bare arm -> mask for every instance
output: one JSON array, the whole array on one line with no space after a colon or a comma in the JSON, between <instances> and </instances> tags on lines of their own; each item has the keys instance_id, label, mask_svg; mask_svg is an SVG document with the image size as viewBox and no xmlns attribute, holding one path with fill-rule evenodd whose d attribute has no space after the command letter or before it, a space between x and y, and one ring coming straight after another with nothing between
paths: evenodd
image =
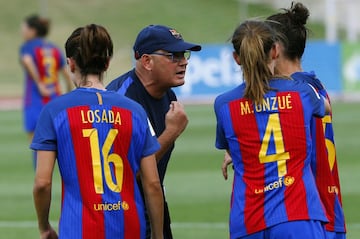
<instances>
[{"instance_id":1,"label":"bare arm","mask_svg":"<svg viewBox=\"0 0 360 239\"><path fill-rule=\"evenodd\" d=\"M70 92L73 88L73 84L70 78L69 72L66 66L62 68L61 71L60 71L64 78L65 79L66 87L67 92Z\"/></svg>"},{"instance_id":2,"label":"bare arm","mask_svg":"<svg viewBox=\"0 0 360 239\"><path fill-rule=\"evenodd\" d=\"M322 96L320 97L323 97L325 106L325 111L326 113L330 113L331 111L331 106L329 100Z\"/></svg>"},{"instance_id":3,"label":"bare arm","mask_svg":"<svg viewBox=\"0 0 360 239\"><path fill-rule=\"evenodd\" d=\"M222 173L225 180L229 179L228 178L228 167L231 163L232 165L232 160L229 150L226 150L225 152L224 159L222 165Z\"/></svg>"},{"instance_id":4,"label":"bare arm","mask_svg":"<svg viewBox=\"0 0 360 239\"><path fill-rule=\"evenodd\" d=\"M142 185L145 197L146 207L148 211L151 227L152 239L163 239L163 224L164 206L162 189L160 184L155 157L154 155L150 155L152 156L144 157L141 161L141 169L140 169Z\"/></svg>"},{"instance_id":5,"label":"bare arm","mask_svg":"<svg viewBox=\"0 0 360 239\"><path fill-rule=\"evenodd\" d=\"M51 202L51 197L52 177L56 156L55 151L37 151L37 163L35 177L33 192L34 203L37 215L38 221L38 225L40 233L40 238L45 239L50 239L57 238L56 233L49 223L49 214Z\"/></svg>"},{"instance_id":6,"label":"bare arm","mask_svg":"<svg viewBox=\"0 0 360 239\"><path fill-rule=\"evenodd\" d=\"M50 96L52 93L52 91L48 89L47 89L45 84L41 82L40 77L36 68L36 66L32 59L33 58L29 55L24 55L21 60L22 63L26 70L34 81L38 88L41 95L44 96Z\"/></svg>"},{"instance_id":7,"label":"bare arm","mask_svg":"<svg viewBox=\"0 0 360 239\"><path fill-rule=\"evenodd\" d=\"M163 133L158 137L158 141L160 145L160 150L155 153L157 154L155 154L157 162L159 162L164 155L171 146L175 141L181 134L185 129L187 125L188 121L188 119L183 106L182 104L176 101L172 101L174 102L171 102L170 108L166 115L165 119L166 127Z\"/></svg>"}]
</instances>

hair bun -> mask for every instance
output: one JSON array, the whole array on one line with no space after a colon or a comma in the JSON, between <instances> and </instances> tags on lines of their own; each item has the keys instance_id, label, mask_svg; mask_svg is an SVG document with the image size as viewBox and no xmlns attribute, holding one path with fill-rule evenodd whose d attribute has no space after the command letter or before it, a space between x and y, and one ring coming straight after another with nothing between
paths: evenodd
<instances>
[{"instance_id":1,"label":"hair bun","mask_svg":"<svg viewBox=\"0 0 360 239\"><path fill-rule=\"evenodd\" d=\"M295 4L293 2L292 5L288 12L291 17L292 20L295 25L305 25L310 14L309 15L309 10L301 3L299 2Z\"/></svg>"}]
</instances>

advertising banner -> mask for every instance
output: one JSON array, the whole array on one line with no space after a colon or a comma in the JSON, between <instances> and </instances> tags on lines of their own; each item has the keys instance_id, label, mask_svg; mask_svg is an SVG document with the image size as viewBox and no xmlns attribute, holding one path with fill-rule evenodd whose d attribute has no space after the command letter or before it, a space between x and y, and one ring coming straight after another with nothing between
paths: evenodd
<instances>
[{"instance_id":1,"label":"advertising banner","mask_svg":"<svg viewBox=\"0 0 360 239\"><path fill-rule=\"evenodd\" d=\"M231 46L226 44L221 45L203 45L201 52L192 52L186 72L185 83L183 86L175 88L174 89L178 96L184 98L200 99L213 98L218 95L233 88L242 82L242 75L240 67L234 62L232 54L233 51Z\"/></svg>"},{"instance_id":2,"label":"advertising banner","mask_svg":"<svg viewBox=\"0 0 360 239\"><path fill-rule=\"evenodd\" d=\"M327 43L323 41L309 41L306 46L304 54L302 58L302 65L304 71L314 71L318 77L324 85L328 92L333 93L339 93L343 90L342 83L341 50L341 47L339 43Z\"/></svg>"},{"instance_id":3,"label":"advertising banner","mask_svg":"<svg viewBox=\"0 0 360 239\"><path fill-rule=\"evenodd\" d=\"M204 99L213 100L215 96L232 89L243 82L242 77L241 68L237 65L233 59L233 49L231 44L205 44L200 52L193 52L189 61L185 78L186 82L183 86L175 88L174 89L179 98L188 99ZM303 67L305 71L315 71L316 74L330 92L339 92L342 90L341 77L341 65L340 44L328 44L324 42L308 42L303 58Z\"/></svg>"},{"instance_id":4,"label":"advertising banner","mask_svg":"<svg viewBox=\"0 0 360 239\"><path fill-rule=\"evenodd\" d=\"M360 91L360 44L358 43L343 43L342 46L342 56L343 72L343 76L344 90L347 92L351 92Z\"/></svg>"}]
</instances>

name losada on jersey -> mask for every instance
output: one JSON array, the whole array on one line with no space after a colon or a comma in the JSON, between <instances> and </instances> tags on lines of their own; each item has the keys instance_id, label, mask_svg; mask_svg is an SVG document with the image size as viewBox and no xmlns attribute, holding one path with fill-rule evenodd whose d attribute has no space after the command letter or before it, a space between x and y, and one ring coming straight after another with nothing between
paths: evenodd
<instances>
[{"instance_id":1,"label":"name losada on jersey","mask_svg":"<svg viewBox=\"0 0 360 239\"><path fill-rule=\"evenodd\" d=\"M115 112L111 110L108 110L104 109L100 110L96 109L98 110L82 110L80 111L82 123L109 123L121 125L121 119L120 112Z\"/></svg>"}]
</instances>

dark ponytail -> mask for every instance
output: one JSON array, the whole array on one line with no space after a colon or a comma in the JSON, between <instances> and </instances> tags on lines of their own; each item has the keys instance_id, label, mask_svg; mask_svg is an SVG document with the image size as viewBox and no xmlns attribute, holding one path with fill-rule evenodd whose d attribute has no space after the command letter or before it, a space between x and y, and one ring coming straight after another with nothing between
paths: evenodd
<instances>
[{"instance_id":1,"label":"dark ponytail","mask_svg":"<svg viewBox=\"0 0 360 239\"><path fill-rule=\"evenodd\" d=\"M76 63L80 70L81 75L85 76L89 74L95 74L101 76L106 70L108 66L109 61L113 54L113 44L110 35L104 27L95 24L91 24L84 27L78 28L72 33L68 39L65 44L66 56L75 60Z\"/></svg>"},{"instance_id":2,"label":"dark ponytail","mask_svg":"<svg viewBox=\"0 0 360 239\"><path fill-rule=\"evenodd\" d=\"M307 22L309 15L309 11L302 3L298 2L296 3L292 2L291 8L282 10L285 12L281 13L275 14L267 18L268 22L271 26L276 32L284 37L280 38L285 48L284 52L286 57L291 60L301 59L305 49L306 41L308 33L308 30L305 26Z\"/></svg>"},{"instance_id":3,"label":"dark ponytail","mask_svg":"<svg viewBox=\"0 0 360 239\"><path fill-rule=\"evenodd\" d=\"M46 37L49 31L50 25L50 21L49 19L43 18L37 15L30 15L32 16L28 16L25 20L25 22L29 28L34 29L36 32L36 37Z\"/></svg>"}]
</instances>

